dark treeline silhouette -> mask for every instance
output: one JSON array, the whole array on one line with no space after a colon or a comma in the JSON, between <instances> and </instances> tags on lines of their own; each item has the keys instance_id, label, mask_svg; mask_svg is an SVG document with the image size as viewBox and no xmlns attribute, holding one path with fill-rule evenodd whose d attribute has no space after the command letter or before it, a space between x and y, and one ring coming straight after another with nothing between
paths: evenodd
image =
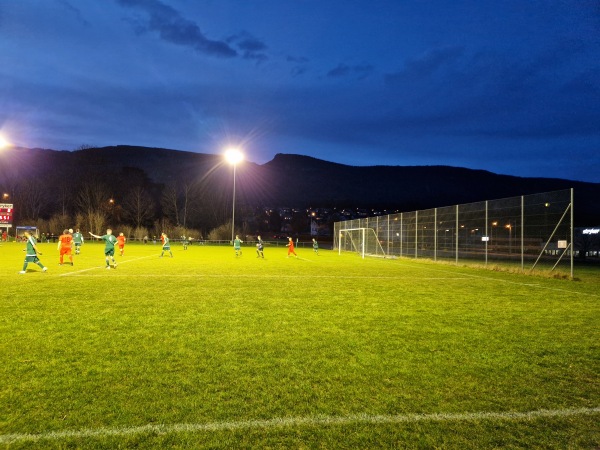
<instances>
[{"instance_id":1,"label":"dark treeline silhouette","mask_svg":"<svg viewBox=\"0 0 600 450\"><path fill-rule=\"evenodd\" d=\"M58 151L42 149L10 148L0 152L0 188L15 206L15 225L39 223L47 231L56 233L66 226L77 226L86 231L101 232L105 226L125 228L131 234L155 234L166 229L180 231L192 230L206 238L211 231L230 227L232 203L233 171L221 156L154 148L127 146L113 146L100 148L85 148L75 151ZM382 166L360 167L343 165L304 156L279 154L271 161L262 165L244 161L236 169L236 223L244 234L278 232L287 224L296 234L308 231L307 208L328 210L330 215L318 218L330 227L334 221L343 219L339 212L345 208L366 208L370 211L408 211L571 188L575 188L575 226L600 225L600 210L597 206L600 195L600 184L547 178L525 178L494 174L486 171L440 166ZM290 210L290 217L282 217L280 210Z\"/></svg>"}]
</instances>

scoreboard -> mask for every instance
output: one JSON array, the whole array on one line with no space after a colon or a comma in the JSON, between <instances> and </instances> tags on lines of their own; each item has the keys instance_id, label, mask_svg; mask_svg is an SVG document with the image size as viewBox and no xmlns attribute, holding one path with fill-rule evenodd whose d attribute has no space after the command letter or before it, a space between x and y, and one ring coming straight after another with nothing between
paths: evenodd
<instances>
[{"instance_id":1,"label":"scoreboard","mask_svg":"<svg viewBox=\"0 0 600 450\"><path fill-rule=\"evenodd\" d=\"M0 228L7 228L12 227L13 219L13 204L4 203L0 203Z\"/></svg>"}]
</instances>

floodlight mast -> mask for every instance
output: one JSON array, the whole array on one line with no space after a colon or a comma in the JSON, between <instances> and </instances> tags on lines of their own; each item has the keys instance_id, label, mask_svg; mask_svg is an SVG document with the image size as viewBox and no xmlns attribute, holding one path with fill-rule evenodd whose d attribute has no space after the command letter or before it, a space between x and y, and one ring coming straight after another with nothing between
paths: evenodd
<instances>
[{"instance_id":1,"label":"floodlight mast","mask_svg":"<svg viewBox=\"0 0 600 450\"><path fill-rule=\"evenodd\" d=\"M239 149L235 148L230 148L225 153L225 157L229 164L233 165L233 189L232 222L232 232L231 243L233 243L235 235L235 207L236 185L236 168L237 164L243 161L244 157L242 153Z\"/></svg>"}]
</instances>

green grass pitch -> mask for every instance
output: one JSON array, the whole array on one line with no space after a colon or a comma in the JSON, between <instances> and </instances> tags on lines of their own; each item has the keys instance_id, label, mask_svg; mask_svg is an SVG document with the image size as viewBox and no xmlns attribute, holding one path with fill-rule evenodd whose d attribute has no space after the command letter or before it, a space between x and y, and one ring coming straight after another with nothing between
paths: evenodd
<instances>
[{"instance_id":1,"label":"green grass pitch","mask_svg":"<svg viewBox=\"0 0 600 450\"><path fill-rule=\"evenodd\" d=\"M174 258L159 258L160 245L128 244L116 270L104 270L103 244L87 242L72 266L58 266L57 244L41 244L47 274L31 263L27 274L20 275L24 254L22 244L4 243L0 250L0 448L307 448L598 448L600 441L600 274L597 269L577 269L578 282L505 273L414 260L360 259L357 255L297 248L298 258L287 258L287 249L265 246L265 260L256 258L255 248L248 246L237 259L231 247L192 246L186 251L174 243Z\"/></svg>"}]
</instances>

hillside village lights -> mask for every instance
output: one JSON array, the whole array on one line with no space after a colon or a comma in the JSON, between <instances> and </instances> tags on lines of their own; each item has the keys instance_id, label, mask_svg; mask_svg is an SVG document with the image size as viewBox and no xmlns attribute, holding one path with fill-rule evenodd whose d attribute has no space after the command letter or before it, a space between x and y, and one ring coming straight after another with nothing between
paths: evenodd
<instances>
[{"instance_id":1,"label":"hillside village lights","mask_svg":"<svg viewBox=\"0 0 600 450\"><path fill-rule=\"evenodd\" d=\"M229 164L233 165L233 195L232 218L232 233L231 242L233 243L235 236L235 194L236 190L235 186L236 172L236 168L237 164L241 162L244 157L242 153L237 149L233 148L225 151L225 157Z\"/></svg>"}]
</instances>

